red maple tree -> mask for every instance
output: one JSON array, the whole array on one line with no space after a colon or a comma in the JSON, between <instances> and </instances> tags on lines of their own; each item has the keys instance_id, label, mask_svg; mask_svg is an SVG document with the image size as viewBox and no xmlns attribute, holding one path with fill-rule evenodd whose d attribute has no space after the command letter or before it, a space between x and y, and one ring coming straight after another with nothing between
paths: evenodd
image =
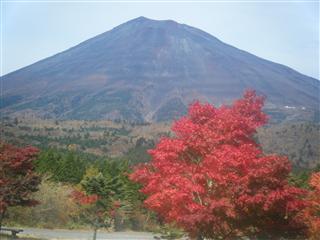
<instances>
[{"instance_id":1,"label":"red maple tree","mask_svg":"<svg viewBox=\"0 0 320 240\"><path fill-rule=\"evenodd\" d=\"M308 194L306 199L308 204L306 208L302 211L302 216L308 227L308 229L309 239L314 240L315 240L319 239L320 233L320 172L312 173L309 184L311 188L311 190Z\"/></svg>"},{"instance_id":2,"label":"red maple tree","mask_svg":"<svg viewBox=\"0 0 320 240\"><path fill-rule=\"evenodd\" d=\"M38 190L38 186L40 182L40 177L34 172L34 168L33 161L38 153L38 149L31 147L20 148L6 143L0 142L0 229L1 227L2 221L8 208L12 206L32 206L38 203L30 197L30 194Z\"/></svg>"},{"instance_id":3,"label":"red maple tree","mask_svg":"<svg viewBox=\"0 0 320 240\"><path fill-rule=\"evenodd\" d=\"M290 163L286 157L274 155L266 156L255 142L253 136L257 128L267 122L267 116L261 111L264 104L264 98L250 90L245 92L243 98L236 101L230 106L222 106L218 108L208 104L203 104L196 102L190 106L188 115L175 122L172 129L176 136L162 138L155 148L149 152L152 157L152 162L138 166L131 175L131 179L142 184L142 192L148 196L145 202L146 207L158 213L165 221L174 223L181 227L192 236L210 239L226 239L242 235L272 237L283 235L296 235L301 233L304 226L296 216L299 211L306 204L300 198L306 193L302 190L289 185L287 179L290 169Z\"/></svg>"}]
</instances>

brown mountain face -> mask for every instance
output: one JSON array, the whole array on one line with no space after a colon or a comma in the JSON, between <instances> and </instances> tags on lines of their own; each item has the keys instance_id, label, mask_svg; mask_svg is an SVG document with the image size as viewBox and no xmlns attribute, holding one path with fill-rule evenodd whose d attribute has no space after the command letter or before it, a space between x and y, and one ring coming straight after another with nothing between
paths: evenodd
<instances>
[{"instance_id":1,"label":"brown mountain face","mask_svg":"<svg viewBox=\"0 0 320 240\"><path fill-rule=\"evenodd\" d=\"M270 113L278 120L314 120L319 107L319 97L320 81L301 74L285 66L265 60L224 43L207 33L195 28L169 20L158 21L141 17L134 19L63 52L11 73L3 77L3 94L0 111L5 115L30 113L47 118L74 119L123 119L135 121L156 121L169 120L185 113L187 105L196 99L217 104L227 103L241 96L245 88L251 88L267 96L266 111Z\"/></svg>"}]
</instances>

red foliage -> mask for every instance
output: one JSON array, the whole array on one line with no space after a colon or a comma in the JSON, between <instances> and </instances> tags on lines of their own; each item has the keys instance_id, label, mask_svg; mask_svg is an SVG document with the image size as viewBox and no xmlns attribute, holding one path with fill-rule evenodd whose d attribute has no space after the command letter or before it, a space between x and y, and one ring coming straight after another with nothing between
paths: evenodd
<instances>
[{"instance_id":1,"label":"red foliage","mask_svg":"<svg viewBox=\"0 0 320 240\"><path fill-rule=\"evenodd\" d=\"M74 190L70 196L74 202L82 207L81 213L82 217L95 227L96 229L103 226L110 227L112 222L115 218L116 214L116 211L121 205L120 201L116 201L110 202L105 198L96 194L92 194L88 195L88 194L82 191Z\"/></svg>"},{"instance_id":2,"label":"red foliage","mask_svg":"<svg viewBox=\"0 0 320 240\"><path fill-rule=\"evenodd\" d=\"M313 190L309 192L307 197L308 205L304 210L302 214L302 216L304 220L307 224L309 229L309 238L314 240L319 239L320 233L320 172L312 174L310 181L310 186Z\"/></svg>"},{"instance_id":3,"label":"red foliage","mask_svg":"<svg viewBox=\"0 0 320 240\"><path fill-rule=\"evenodd\" d=\"M175 122L172 129L176 137L162 138L155 148L150 151L152 162L139 166L131 176L131 179L143 185L142 192L148 196L145 201L145 205L156 212L168 222L174 222L183 228L193 236L200 234L204 237L233 237L240 234L253 235L290 234L297 234L302 227L295 216L299 210L304 207L304 203L299 197L303 195L305 191L288 185L287 178L290 171L290 164L286 157L274 155L265 156L252 137L257 128L267 122L267 117L262 111L264 98L257 96L254 91L247 91L242 99L236 100L232 106L223 106L216 108L208 104L203 104L196 102L190 106L188 115Z\"/></svg>"},{"instance_id":4,"label":"red foliage","mask_svg":"<svg viewBox=\"0 0 320 240\"><path fill-rule=\"evenodd\" d=\"M20 148L4 143L0 142L0 216L2 218L8 207L13 206L33 206L38 202L30 198L29 194L38 190L38 186L40 182L40 177L34 173L34 168L33 161L38 153L38 149L31 147Z\"/></svg>"},{"instance_id":5,"label":"red foliage","mask_svg":"<svg viewBox=\"0 0 320 240\"><path fill-rule=\"evenodd\" d=\"M117 201L114 201L113 205L113 209L117 209L121 207L121 202L119 200L115 200Z\"/></svg>"},{"instance_id":6,"label":"red foliage","mask_svg":"<svg viewBox=\"0 0 320 240\"><path fill-rule=\"evenodd\" d=\"M71 195L71 196L75 202L81 205L87 205L94 204L98 201L99 197L95 194L91 195L87 195L84 193L80 191L74 190Z\"/></svg>"}]
</instances>

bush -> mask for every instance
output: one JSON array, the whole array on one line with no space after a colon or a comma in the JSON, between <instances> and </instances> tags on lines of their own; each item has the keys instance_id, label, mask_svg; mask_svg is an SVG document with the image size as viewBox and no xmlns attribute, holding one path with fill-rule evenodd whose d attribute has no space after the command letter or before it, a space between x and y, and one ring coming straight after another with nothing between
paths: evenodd
<instances>
[{"instance_id":1,"label":"bush","mask_svg":"<svg viewBox=\"0 0 320 240\"><path fill-rule=\"evenodd\" d=\"M76 205L71 201L69 196L71 191L71 187L67 185L62 185L61 183L57 183L51 182L47 180L43 180L41 184L38 192L33 195L34 199L38 200L40 204L36 206L31 208L15 207L10 210L10 214L7 223L11 225L20 225L34 227L56 228L61 227L72 226L72 224L76 219L78 213L78 209Z\"/></svg>"}]
</instances>

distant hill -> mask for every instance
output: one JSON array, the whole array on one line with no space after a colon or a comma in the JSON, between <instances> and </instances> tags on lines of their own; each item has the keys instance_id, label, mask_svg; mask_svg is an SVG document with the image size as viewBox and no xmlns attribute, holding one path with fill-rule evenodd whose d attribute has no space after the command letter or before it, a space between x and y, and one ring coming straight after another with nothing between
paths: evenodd
<instances>
[{"instance_id":1,"label":"distant hill","mask_svg":"<svg viewBox=\"0 0 320 240\"><path fill-rule=\"evenodd\" d=\"M84 153L100 156L117 157L129 159L132 164L147 161L151 158L147 153L148 149L153 148L162 136L172 135L170 128L171 124L166 122L147 124L132 124L123 122L101 121L90 121L68 120L64 121L33 119L8 119L4 118L0 125L0 133L3 140L14 144L23 145L33 145L45 149L49 147L61 149L67 149L71 148ZM320 125L312 123L287 123L285 124L273 124L259 129L255 137L258 143L260 143L264 152L269 154L274 153L286 155L296 168L312 168L320 164Z\"/></svg>"},{"instance_id":2,"label":"distant hill","mask_svg":"<svg viewBox=\"0 0 320 240\"><path fill-rule=\"evenodd\" d=\"M185 113L187 105L195 99L217 104L228 103L234 99L240 97L246 88L252 88L267 96L266 111L270 113L276 121L293 120L317 120L317 112L319 108L319 96L320 82L285 66L263 59L224 43L210 34L193 27L170 20L160 21L139 17L116 27L63 52L11 73L3 77L3 93L1 103L1 112L5 115L33 114L39 117L65 119L125 119L133 121L160 121L173 119Z\"/></svg>"},{"instance_id":3,"label":"distant hill","mask_svg":"<svg viewBox=\"0 0 320 240\"><path fill-rule=\"evenodd\" d=\"M292 123L290 124L283 124L268 126L270 127L260 128L258 131L257 137L258 141L262 146L265 153L275 153L288 156L288 157L295 167L305 168L309 168L314 167L318 165L320 166L320 124L304 123Z\"/></svg>"}]
</instances>

